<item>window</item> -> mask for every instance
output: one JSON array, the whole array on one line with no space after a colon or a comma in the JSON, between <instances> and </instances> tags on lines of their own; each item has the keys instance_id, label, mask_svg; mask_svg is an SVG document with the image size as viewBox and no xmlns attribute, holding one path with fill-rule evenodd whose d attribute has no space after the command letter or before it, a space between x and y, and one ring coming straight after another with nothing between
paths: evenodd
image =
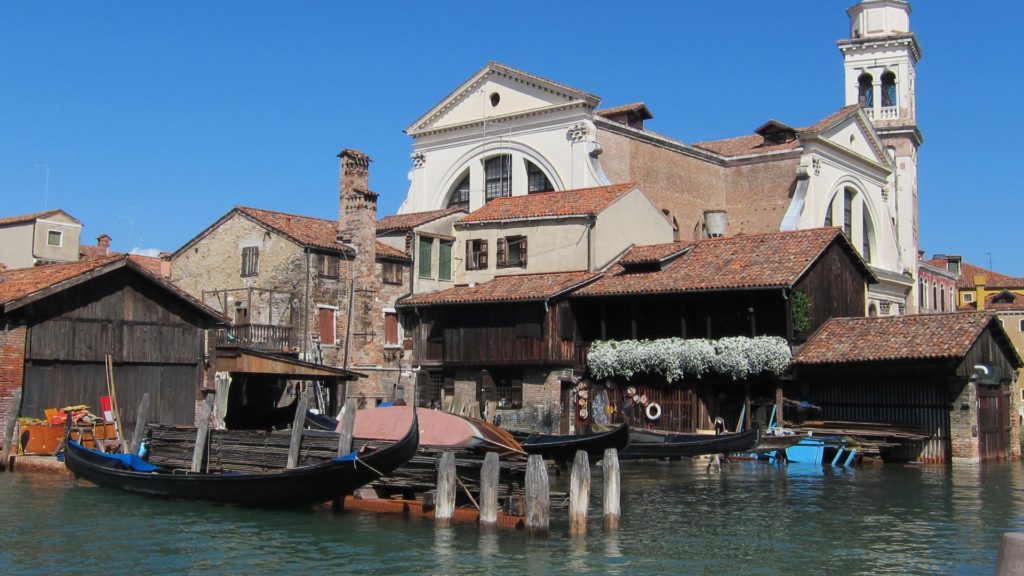
<instances>
[{"instance_id":1,"label":"window","mask_svg":"<svg viewBox=\"0 0 1024 576\"><path fill-rule=\"evenodd\" d=\"M500 409L518 409L523 407L522 375L517 372L513 372L506 374L495 371L492 376L494 382L497 399L497 407ZM478 397L479 393L483 390L478 390Z\"/></svg>"},{"instance_id":2,"label":"window","mask_svg":"<svg viewBox=\"0 0 1024 576\"><path fill-rule=\"evenodd\" d=\"M337 255L327 254L318 254L318 272L319 276L329 278L338 278L340 275L340 259Z\"/></svg>"},{"instance_id":3,"label":"window","mask_svg":"<svg viewBox=\"0 0 1024 576\"><path fill-rule=\"evenodd\" d=\"M433 238L421 238L419 239L418 266L419 276L425 278L430 278L432 270L432 254Z\"/></svg>"},{"instance_id":4,"label":"window","mask_svg":"<svg viewBox=\"0 0 1024 576\"><path fill-rule=\"evenodd\" d=\"M485 202L501 197L507 197L511 195L511 155L501 155L488 159L485 163Z\"/></svg>"},{"instance_id":5,"label":"window","mask_svg":"<svg viewBox=\"0 0 1024 576\"><path fill-rule=\"evenodd\" d=\"M470 178L468 172L463 179L456 185L451 194L448 204L448 208L459 207L469 210L470 198Z\"/></svg>"},{"instance_id":6,"label":"window","mask_svg":"<svg viewBox=\"0 0 1024 576\"><path fill-rule=\"evenodd\" d=\"M403 283L403 266L396 262L384 261L382 264L382 279L384 283L399 285Z\"/></svg>"},{"instance_id":7,"label":"window","mask_svg":"<svg viewBox=\"0 0 1024 576\"><path fill-rule=\"evenodd\" d=\"M974 294L971 292L967 292L963 293L963 300L965 303L969 303L974 302Z\"/></svg>"},{"instance_id":8,"label":"window","mask_svg":"<svg viewBox=\"0 0 1024 576\"><path fill-rule=\"evenodd\" d=\"M48 230L47 239L47 245L53 247L60 247L62 244L62 237L63 233L59 230Z\"/></svg>"},{"instance_id":9,"label":"window","mask_svg":"<svg viewBox=\"0 0 1024 576\"><path fill-rule=\"evenodd\" d=\"M439 272L438 276L440 280L452 280L451 271L452 249L453 245L453 241L441 241L439 245Z\"/></svg>"},{"instance_id":10,"label":"window","mask_svg":"<svg viewBox=\"0 0 1024 576\"><path fill-rule=\"evenodd\" d=\"M1024 319L1023 319L1019 321L1018 328L1020 332L1024 333ZM1021 393L1024 394L1024 392Z\"/></svg>"},{"instance_id":11,"label":"window","mask_svg":"<svg viewBox=\"0 0 1024 576\"><path fill-rule=\"evenodd\" d=\"M542 170L530 161L526 161L528 182L528 193L534 193L552 191L553 187Z\"/></svg>"},{"instance_id":12,"label":"window","mask_svg":"<svg viewBox=\"0 0 1024 576\"><path fill-rule=\"evenodd\" d=\"M933 311L938 309L938 292L939 292L937 284L932 284L932 307Z\"/></svg>"},{"instance_id":13,"label":"window","mask_svg":"<svg viewBox=\"0 0 1024 576\"><path fill-rule=\"evenodd\" d=\"M511 236L503 238L499 238L497 242L497 268L514 267L525 267L527 255L527 240L525 236Z\"/></svg>"},{"instance_id":14,"label":"window","mask_svg":"<svg viewBox=\"0 0 1024 576\"><path fill-rule=\"evenodd\" d=\"M947 311L946 310L946 303L945 290L940 288L939 293L940 291L940 310L943 312Z\"/></svg>"},{"instance_id":15,"label":"window","mask_svg":"<svg viewBox=\"0 0 1024 576\"><path fill-rule=\"evenodd\" d=\"M858 79L858 92L859 96L858 100L861 106L869 107L873 107L873 78L870 74L864 73Z\"/></svg>"},{"instance_id":16,"label":"window","mask_svg":"<svg viewBox=\"0 0 1024 576\"><path fill-rule=\"evenodd\" d=\"M866 206L862 206L862 221L862 255L865 261L866 262L871 263L871 241L873 233L873 227L871 221L871 219Z\"/></svg>"},{"instance_id":17,"label":"window","mask_svg":"<svg viewBox=\"0 0 1024 576\"><path fill-rule=\"evenodd\" d=\"M329 307L321 307L318 307L318 335L321 343L326 346L332 346L336 344L336 309Z\"/></svg>"},{"instance_id":18,"label":"window","mask_svg":"<svg viewBox=\"0 0 1024 576\"><path fill-rule=\"evenodd\" d=\"M833 227L833 214L832 216L834 205L834 199L829 205L827 209L825 218L824 223L824 227Z\"/></svg>"},{"instance_id":19,"label":"window","mask_svg":"<svg viewBox=\"0 0 1024 576\"><path fill-rule=\"evenodd\" d=\"M484 270L488 268L487 253L487 240L478 239L476 240L468 240L466 243L466 270Z\"/></svg>"},{"instance_id":20,"label":"window","mask_svg":"<svg viewBox=\"0 0 1024 576\"><path fill-rule=\"evenodd\" d=\"M882 107L893 107L897 105L896 80L895 74L891 71L887 71L881 76L882 100Z\"/></svg>"},{"instance_id":21,"label":"window","mask_svg":"<svg viewBox=\"0 0 1024 576\"><path fill-rule=\"evenodd\" d=\"M853 194L850 189L844 189L843 198L843 230L847 237L847 238L852 240L852 220L851 216L852 212L852 204Z\"/></svg>"},{"instance_id":22,"label":"window","mask_svg":"<svg viewBox=\"0 0 1024 576\"><path fill-rule=\"evenodd\" d=\"M398 319L397 312L393 311L385 311L384 321L385 343L386 346L399 346L399 338Z\"/></svg>"},{"instance_id":23,"label":"window","mask_svg":"<svg viewBox=\"0 0 1024 576\"><path fill-rule=\"evenodd\" d=\"M241 275L243 277L255 276L258 275L259 269L259 248L254 246L242 248Z\"/></svg>"},{"instance_id":24,"label":"window","mask_svg":"<svg viewBox=\"0 0 1024 576\"><path fill-rule=\"evenodd\" d=\"M919 279L919 300L918 304L919 310L923 312L926 308L925 303L925 292L926 286L924 278Z\"/></svg>"}]
</instances>

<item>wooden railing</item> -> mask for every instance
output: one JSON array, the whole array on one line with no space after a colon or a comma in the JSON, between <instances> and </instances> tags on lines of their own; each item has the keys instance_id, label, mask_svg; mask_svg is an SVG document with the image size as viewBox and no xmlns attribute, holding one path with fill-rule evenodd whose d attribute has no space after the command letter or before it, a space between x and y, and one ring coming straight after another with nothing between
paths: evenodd
<instances>
[{"instance_id":1,"label":"wooden railing","mask_svg":"<svg viewBox=\"0 0 1024 576\"><path fill-rule=\"evenodd\" d=\"M278 326L259 324L238 324L217 330L217 345L248 347L263 350L281 351L290 349L292 326Z\"/></svg>"}]
</instances>

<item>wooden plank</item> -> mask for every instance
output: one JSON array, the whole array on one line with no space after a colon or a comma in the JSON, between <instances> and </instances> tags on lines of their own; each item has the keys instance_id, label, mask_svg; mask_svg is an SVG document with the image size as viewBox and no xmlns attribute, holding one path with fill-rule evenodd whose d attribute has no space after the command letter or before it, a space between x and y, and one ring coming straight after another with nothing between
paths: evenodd
<instances>
[{"instance_id":1,"label":"wooden plank","mask_svg":"<svg viewBox=\"0 0 1024 576\"><path fill-rule=\"evenodd\" d=\"M526 512L526 520L525 525L527 534L532 537L547 537L549 533L550 513L549 479L547 469L541 456L536 453L528 457L527 470L525 484Z\"/></svg>"},{"instance_id":2,"label":"wooden plank","mask_svg":"<svg viewBox=\"0 0 1024 576\"><path fill-rule=\"evenodd\" d=\"M215 399L213 394L208 394L205 399L201 414L196 437L193 454L191 470L194 472L199 472L201 468L205 451L209 430L210 417L213 409Z\"/></svg>"},{"instance_id":3,"label":"wooden plank","mask_svg":"<svg viewBox=\"0 0 1024 576\"><path fill-rule=\"evenodd\" d=\"M148 418L148 414L150 399L149 392L143 394L138 410L136 418L136 423L129 451L130 453L138 455L140 450L141 445L145 429L145 425Z\"/></svg>"},{"instance_id":4,"label":"wooden plank","mask_svg":"<svg viewBox=\"0 0 1024 576\"><path fill-rule=\"evenodd\" d=\"M488 401L486 405L485 417L485 421L490 424L494 424L494 420L496 415L497 402L493 401Z\"/></svg>"},{"instance_id":5,"label":"wooden plank","mask_svg":"<svg viewBox=\"0 0 1024 576\"><path fill-rule=\"evenodd\" d=\"M605 451L602 463L603 473L603 523L605 531L615 531L619 528L621 519L620 496L620 476L618 455L616 449L608 447Z\"/></svg>"},{"instance_id":6,"label":"wooden plank","mask_svg":"<svg viewBox=\"0 0 1024 576\"><path fill-rule=\"evenodd\" d=\"M571 474L569 517L569 530L570 536L585 536L587 531L587 518L589 505L591 476L588 455L584 450L577 450Z\"/></svg>"},{"instance_id":7,"label":"wooden plank","mask_svg":"<svg viewBox=\"0 0 1024 576\"><path fill-rule=\"evenodd\" d=\"M20 412L22 392L21 388L14 390L11 407L7 415L7 419L3 439L3 443L2 460L0 460L0 469L5 471L9 469L10 447L18 441L15 438L15 429Z\"/></svg>"},{"instance_id":8,"label":"wooden plank","mask_svg":"<svg viewBox=\"0 0 1024 576\"><path fill-rule=\"evenodd\" d=\"M498 508L498 487L500 466L498 453L488 452L485 456L483 465L481 469L480 490L480 516L479 521L482 526L493 526L497 524Z\"/></svg>"},{"instance_id":9,"label":"wooden plank","mask_svg":"<svg viewBox=\"0 0 1024 576\"><path fill-rule=\"evenodd\" d=\"M438 465L436 492L435 523L440 524L449 524L454 516L456 492L456 474L454 454L452 451L444 451Z\"/></svg>"},{"instance_id":10,"label":"wooden plank","mask_svg":"<svg viewBox=\"0 0 1024 576\"><path fill-rule=\"evenodd\" d=\"M311 390L308 386L302 392L299 399L294 416L291 431L291 437L288 456L287 466L288 470L297 467L302 438L302 433L305 421L307 409L311 395Z\"/></svg>"},{"instance_id":11,"label":"wooden plank","mask_svg":"<svg viewBox=\"0 0 1024 576\"><path fill-rule=\"evenodd\" d=\"M355 423L357 408L357 399L351 398L346 401L344 411L341 422L341 428L337 454L339 457L349 453L352 451L354 425Z\"/></svg>"}]
</instances>

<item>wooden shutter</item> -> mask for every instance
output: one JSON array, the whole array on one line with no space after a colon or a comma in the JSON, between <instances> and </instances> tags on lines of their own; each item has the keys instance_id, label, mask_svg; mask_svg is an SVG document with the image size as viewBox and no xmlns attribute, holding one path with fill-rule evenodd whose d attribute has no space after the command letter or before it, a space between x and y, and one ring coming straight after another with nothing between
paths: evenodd
<instances>
[{"instance_id":1,"label":"wooden shutter","mask_svg":"<svg viewBox=\"0 0 1024 576\"><path fill-rule=\"evenodd\" d=\"M441 241L439 249L439 279L444 280L451 280L452 242Z\"/></svg>"},{"instance_id":2,"label":"wooden shutter","mask_svg":"<svg viewBox=\"0 0 1024 576\"><path fill-rule=\"evenodd\" d=\"M475 241L471 240L467 240L465 244L466 252L466 270L474 270L477 268L473 250L474 243Z\"/></svg>"},{"instance_id":3,"label":"wooden shutter","mask_svg":"<svg viewBox=\"0 0 1024 576\"><path fill-rule=\"evenodd\" d=\"M496 254L497 261L497 267L501 268L507 266L507 242L505 238L497 238L497 256Z\"/></svg>"},{"instance_id":4,"label":"wooden shutter","mask_svg":"<svg viewBox=\"0 0 1024 576\"><path fill-rule=\"evenodd\" d=\"M432 251L433 239L424 238L420 238L419 251L419 261L418 268L420 277L431 277L431 271L432 265L431 261Z\"/></svg>"},{"instance_id":5,"label":"wooden shutter","mask_svg":"<svg viewBox=\"0 0 1024 576\"><path fill-rule=\"evenodd\" d=\"M525 267L527 264L527 237L523 236L521 239L520 264L521 266Z\"/></svg>"},{"instance_id":6,"label":"wooden shutter","mask_svg":"<svg viewBox=\"0 0 1024 576\"><path fill-rule=\"evenodd\" d=\"M390 345L398 345L398 318L396 313L392 312L385 313L385 344Z\"/></svg>"},{"instance_id":7,"label":"wooden shutter","mask_svg":"<svg viewBox=\"0 0 1024 576\"><path fill-rule=\"evenodd\" d=\"M325 345L335 345L335 310L328 308L319 308L318 323L318 329L321 343Z\"/></svg>"},{"instance_id":8,"label":"wooden shutter","mask_svg":"<svg viewBox=\"0 0 1024 576\"><path fill-rule=\"evenodd\" d=\"M478 269L488 269L488 249L487 240L479 240Z\"/></svg>"}]
</instances>

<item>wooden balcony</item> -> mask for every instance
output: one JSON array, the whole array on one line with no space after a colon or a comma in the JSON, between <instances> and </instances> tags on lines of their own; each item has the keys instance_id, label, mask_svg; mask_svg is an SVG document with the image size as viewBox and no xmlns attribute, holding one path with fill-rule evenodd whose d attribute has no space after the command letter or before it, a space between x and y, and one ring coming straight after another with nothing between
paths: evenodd
<instances>
[{"instance_id":1,"label":"wooden balcony","mask_svg":"<svg viewBox=\"0 0 1024 576\"><path fill-rule=\"evenodd\" d=\"M217 330L217 346L236 346L269 351L275 351L290 350L292 346L292 327L288 326L257 324L236 324Z\"/></svg>"}]
</instances>

